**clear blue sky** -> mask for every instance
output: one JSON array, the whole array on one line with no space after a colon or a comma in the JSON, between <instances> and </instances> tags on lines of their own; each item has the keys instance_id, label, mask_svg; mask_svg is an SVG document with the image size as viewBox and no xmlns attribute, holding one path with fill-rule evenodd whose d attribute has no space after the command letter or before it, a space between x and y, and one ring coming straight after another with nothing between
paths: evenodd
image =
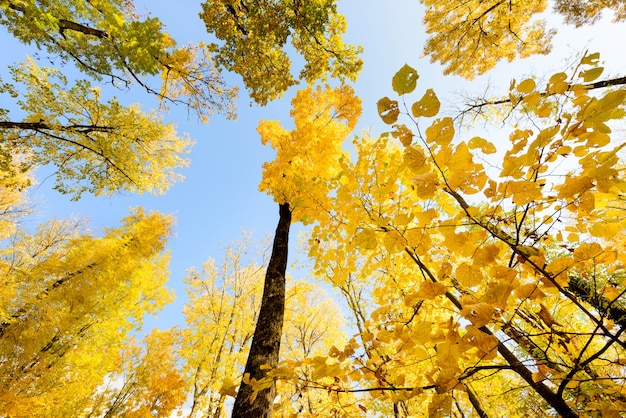
<instances>
[{"instance_id":1,"label":"clear blue sky","mask_svg":"<svg viewBox=\"0 0 626 418\"><path fill-rule=\"evenodd\" d=\"M251 105L242 88L237 121L228 121L216 114L208 124L201 124L182 109L174 109L165 117L176 122L180 131L188 132L196 142L191 156L191 167L182 171L186 181L175 185L163 196L118 195L110 198L96 198L85 195L80 202L71 202L51 189L53 181L42 181L33 194L39 213L30 221L34 223L53 217L83 216L89 218L94 229L116 225L134 205L173 214L177 217L176 234L169 243L172 258L170 285L177 293L177 301L165 309L156 321L150 320L147 325L165 328L182 321L181 309L186 297L182 280L186 270L193 266L199 267L210 256L220 261L222 249L230 242L238 239L242 231L253 231L258 238L273 232L277 221L277 205L267 196L257 191L263 161L274 159L272 150L262 146L255 128L260 119L279 119L288 125L290 104L295 88L281 99L263 108ZM392 92L390 82L392 75L406 62L420 72L419 89L433 87L446 107L458 100L455 91L481 94L488 83L506 89L512 76L521 79L530 74L544 75L553 70L565 67L573 52L584 50L599 51L608 62L610 75L626 74L626 59L621 42L626 41L625 25L609 25L607 21L583 30L563 29L557 37L553 54L549 57L538 57L509 64L504 63L489 75L470 82L454 77L443 77L439 66L429 64L428 59L420 57L425 35L421 27L421 7L416 0L377 1L373 0L341 0L338 5L349 21L346 41L363 45L365 67L354 88L363 100L364 111L359 129L376 134L385 129L376 114L376 100ZM148 9L165 23L169 32L181 45L191 41L211 41L197 15L200 10L200 1L183 0L174 4L170 2L146 2ZM15 60L35 51L11 42L5 32L0 32L0 54L3 62ZM241 85L239 76L228 75L227 79L233 84ZM130 102L139 100L130 94L122 99ZM296 241L297 227L292 234L292 242ZM153 102L144 104L145 109L154 106ZM0 74L6 74L4 68L0 68Z\"/></svg>"}]
</instances>

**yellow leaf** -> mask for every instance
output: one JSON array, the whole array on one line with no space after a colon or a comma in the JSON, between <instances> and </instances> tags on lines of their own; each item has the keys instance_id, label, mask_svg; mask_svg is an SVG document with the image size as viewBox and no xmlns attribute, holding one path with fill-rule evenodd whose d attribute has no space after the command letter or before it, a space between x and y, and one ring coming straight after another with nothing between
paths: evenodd
<instances>
[{"instance_id":1,"label":"yellow leaf","mask_svg":"<svg viewBox=\"0 0 626 418\"><path fill-rule=\"evenodd\" d=\"M468 141L468 148L473 149L480 148L483 153L488 154L492 154L497 151L493 143L490 142L483 138L479 137L474 137Z\"/></svg>"},{"instance_id":2,"label":"yellow leaf","mask_svg":"<svg viewBox=\"0 0 626 418\"><path fill-rule=\"evenodd\" d=\"M391 134L394 138L398 138L402 144L406 147L410 146L413 140L414 135L412 131L405 126L407 125L402 124L400 125L394 125L394 131L391 132Z\"/></svg>"},{"instance_id":3,"label":"yellow leaf","mask_svg":"<svg viewBox=\"0 0 626 418\"><path fill-rule=\"evenodd\" d=\"M432 143L436 143L443 147L448 146L452 140L455 132L453 124L453 120L449 117L444 117L446 118L436 120L433 124L426 129L426 138L427 142Z\"/></svg>"},{"instance_id":4,"label":"yellow leaf","mask_svg":"<svg viewBox=\"0 0 626 418\"><path fill-rule=\"evenodd\" d=\"M596 53L586 54L581 60L581 65L596 65L599 61L600 57L600 53L598 52L594 52Z\"/></svg>"},{"instance_id":5,"label":"yellow leaf","mask_svg":"<svg viewBox=\"0 0 626 418\"><path fill-rule=\"evenodd\" d=\"M494 312L494 308L491 304L485 303L464 303L461 311L461 315L468 320L475 326L479 328L487 324L492 319Z\"/></svg>"},{"instance_id":6,"label":"yellow leaf","mask_svg":"<svg viewBox=\"0 0 626 418\"><path fill-rule=\"evenodd\" d=\"M559 326L563 326L557 322L543 304L540 305L540 311L536 313L542 321L550 328L551 328L556 325Z\"/></svg>"},{"instance_id":7,"label":"yellow leaf","mask_svg":"<svg viewBox=\"0 0 626 418\"><path fill-rule=\"evenodd\" d=\"M426 157L422 149L410 146L407 146L404 151L404 160L410 170L417 174L424 166L426 161Z\"/></svg>"},{"instance_id":8,"label":"yellow leaf","mask_svg":"<svg viewBox=\"0 0 626 418\"><path fill-rule=\"evenodd\" d=\"M478 285L484 280L481 270L467 263L463 263L458 266L455 272L455 277L463 286L470 287Z\"/></svg>"},{"instance_id":9,"label":"yellow leaf","mask_svg":"<svg viewBox=\"0 0 626 418\"><path fill-rule=\"evenodd\" d=\"M621 292L613 286L609 285L607 285L601 290L601 294L606 297L609 301L612 301L618 298L621 294Z\"/></svg>"},{"instance_id":10,"label":"yellow leaf","mask_svg":"<svg viewBox=\"0 0 626 418\"><path fill-rule=\"evenodd\" d=\"M526 94L530 93L535 90L536 85L535 81L532 79L527 79L523 81L522 81L516 88L519 93Z\"/></svg>"},{"instance_id":11,"label":"yellow leaf","mask_svg":"<svg viewBox=\"0 0 626 418\"><path fill-rule=\"evenodd\" d=\"M561 185L557 187L559 191L558 196L560 198L570 198L578 195L590 189L594 186L593 181L589 177L583 176L579 176L575 177L567 177Z\"/></svg>"},{"instance_id":12,"label":"yellow leaf","mask_svg":"<svg viewBox=\"0 0 626 418\"><path fill-rule=\"evenodd\" d=\"M514 293L518 298L523 299L531 299L531 300L544 298L546 296L539 288L537 283L527 283L515 288Z\"/></svg>"},{"instance_id":13,"label":"yellow leaf","mask_svg":"<svg viewBox=\"0 0 626 418\"><path fill-rule=\"evenodd\" d=\"M400 95L411 93L415 89L417 80L418 80L419 76L416 70L409 66L410 65L405 64L392 78L392 86L394 91Z\"/></svg>"},{"instance_id":14,"label":"yellow leaf","mask_svg":"<svg viewBox=\"0 0 626 418\"><path fill-rule=\"evenodd\" d=\"M429 281L425 281L420 284L419 290L415 294L415 296L421 299L431 300L440 295L444 294L447 290L446 286L440 283Z\"/></svg>"},{"instance_id":15,"label":"yellow leaf","mask_svg":"<svg viewBox=\"0 0 626 418\"><path fill-rule=\"evenodd\" d=\"M537 92L535 92L525 96L522 100L523 102L529 106L534 106L540 102L541 98L541 93Z\"/></svg>"},{"instance_id":16,"label":"yellow leaf","mask_svg":"<svg viewBox=\"0 0 626 418\"><path fill-rule=\"evenodd\" d=\"M565 285L569 282L569 278L567 272L570 267L575 264L575 260L570 257L563 257L553 261L546 267L546 271L551 274L556 281L560 285Z\"/></svg>"},{"instance_id":17,"label":"yellow leaf","mask_svg":"<svg viewBox=\"0 0 626 418\"><path fill-rule=\"evenodd\" d=\"M378 113L384 123L388 124L392 124L396 122L399 115L399 111L398 102L394 100L393 101L387 97L384 97L377 102Z\"/></svg>"},{"instance_id":18,"label":"yellow leaf","mask_svg":"<svg viewBox=\"0 0 626 418\"><path fill-rule=\"evenodd\" d=\"M236 397L237 393L237 388L238 384L234 382L231 378L227 377L226 376L223 380L222 386L219 390L220 395L235 397Z\"/></svg>"},{"instance_id":19,"label":"yellow leaf","mask_svg":"<svg viewBox=\"0 0 626 418\"><path fill-rule=\"evenodd\" d=\"M552 106L548 103L546 103L534 110L535 113L538 117L543 118L549 117L552 113Z\"/></svg>"},{"instance_id":20,"label":"yellow leaf","mask_svg":"<svg viewBox=\"0 0 626 418\"><path fill-rule=\"evenodd\" d=\"M429 172L423 174L417 175L412 178L412 182L411 187L416 192L417 196L421 198L426 199L433 197L438 188L438 178L433 172Z\"/></svg>"},{"instance_id":21,"label":"yellow leaf","mask_svg":"<svg viewBox=\"0 0 626 418\"><path fill-rule=\"evenodd\" d=\"M597 67L582 72L579 76L583 78L584 82L591 82L595 80L603 73L604 69L603 67Z\"/></svg>"},{"instance_id":22,"label":"yellow leaf","mask_svg":"<svg viewBox=\"0 0 626 418\"><path fill-rule=\"evenodd\" d=\"M372 250L376 249L378 245L378 241L376 233L373 229L369 228L364 228L355 236L355 245L361 249L366 250Z\"/></svg>"},{"instance_id":23,"label":"yellow leaf","mask_svg":"<svg viewBox=\"0 0 626 418\"><path fill-rule=\"evenodd\" d=\"M610 238L615 236L619 233L621 229L620 225L616 223L604 222L600 222L598 223L593 223L589 229L589 232L592 236L600 238ZM576 237L575 242L579 241L579 237Z\"/></svg>"},{"instance_id":24,"label":"yellow leaf","mask_svg":"<svg viewBox=\"0 0 626 418\"><path fill-rule=\"evenodd\" d=\"M541 186L537 182L524 180L520 181L510 181L502 184L502 186L505 190L507 195L511 195L514 204L522 206L541 198Z\"/></svg>"},{"instance_id":25,"label":"yellow leaf","mask_svg":"<svg viewBox=\"0 0 626 418\"><path fill-rule=\"evenodd\" d=\"M439 111L440 107L440 102L437 97L435 93L432 89L428 89L422 98L418 101L413 104L411 108L413 116L418 117L432 117L436 116Z\"/></svg>"},{"instance_id":26,"label":"yellow leaf","mask_svg":"<svg viewBox=\"0 0 626 418\"><path fill-rule=\"evenodd\" d=\"M567 74L563 72L554 74L550 77L548 85L548 93L552 94L556 93L557 94L561 94L565 92L569 87L568 83L566 82L567 78Z\"/></svg>"},{"instance_id":27,"label":"yellow leaf","mask_svg":"<svg viewBox=\"0 0 626 418\"><path fill-rule=\"evenodd\" d=\"M574 250L574 258L578 261L583 261L588 260L601 255L604 250L598 243L583 243Z\"/></svg>"},{"instance_id":28,"label":"yellow leaf","mask_svg":"<svg viewBox=\"0 0 626 418\"><path fill-rule=\"evenodd\" d=\"M406 246L406 240L397 231L393 230L384 233L383 238L383 243L386 249L390 254L394 254L402 251Z\"/></svg>"}]
</instances>

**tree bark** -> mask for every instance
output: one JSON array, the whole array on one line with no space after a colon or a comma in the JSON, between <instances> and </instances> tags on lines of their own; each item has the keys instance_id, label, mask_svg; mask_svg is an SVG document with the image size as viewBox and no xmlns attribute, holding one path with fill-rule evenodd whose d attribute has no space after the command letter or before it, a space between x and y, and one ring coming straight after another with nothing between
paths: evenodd
<instances>
[{"instance_id":1,"label":"tree bark","mask_svg":"<svg viewBox=\"0 0 626 418\"><path fill-rule=\"evenodd\" d=\"M291 220L291 211L288 203L279 204L279 220L275 235L271 257L267 268L261 306L245 369L243 375L249 374L250 381L254 379L259 380L266 377L267 370L262 370L261 366L268 365L274 368L278 362L284 316L285 296L285 278L288 255L288 243ZM232 418L262 418L271 416L273 402L275 395L275 383L269 388L261 391L252 399L253 391L252 386L242 381L234 404Z\"/></svg>"}]
</instances>

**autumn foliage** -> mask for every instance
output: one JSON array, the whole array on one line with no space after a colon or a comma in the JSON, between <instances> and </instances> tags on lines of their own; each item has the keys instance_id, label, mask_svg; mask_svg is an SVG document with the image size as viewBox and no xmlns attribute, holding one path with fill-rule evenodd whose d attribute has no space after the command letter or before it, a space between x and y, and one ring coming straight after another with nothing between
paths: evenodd
<instances>
[{"instance_id":1,"label":"autumn foliage","mask_svg":"<svg viewBox=\"0 0 626 418\"><path fill-rule=\"evenodd\" d=\"M0 417L169 417L174 415L226 417L237 398L235 412L264 396L263 416L317 417L394 416L619 417L626 409L626 282L623 121L626 116L626 78L606 75L599 53L586 51L562 71L511 80L502 97L474 100L455 114L410 64L400 67L389 82L388 94L375 103L383 133L354 134L363 104L346 81L355 80L361 67L360 48L342 43L345 23L334 1L204 1L200 16L216 42L178 47L157 18L140 15L129 1L8 1L0 2L0 23L17 39L75 66L77 78L30 57L10 67L11 81L0 80L0 193ZM54 189L78 199L85 193L110 196L122 191L162 193L178 180L192 142L162 118L165 105L183 104L203 120L216 111L233 118L235 89L224 84L219 68L239 73L253 101L264 105L300 82L308 83L292 97L291 130L277 120L258 122L259 139L276 151L275 159L263 165L259 190L275 199L280 217L271 257L268 242L258 243L247 237L227 248L222 261L210 260L185 275L184 324L165 330L142 331L143 319L170 302L167 242L174 229L173 217L135 207L117 226L91 232L83 220L51 220L31 228L26 221L33 210L28 194L40 166L54 169ZM603 12L622 22L626 14L621 1L425 1L426 55L446 66L444 72L470 78L488 71L499 62L550 52L553 30L535 16L550 8L576 26L592 24ZM304 240L310 277L296 280L286 274L289 227L292 222L306 225ZM103 94L100 84L105 79L119 87L138 89L156 98L162 107L154 112ZM288 39L305 66L295 77L286 48ZM250 353L271 344L266 357ZM481 129L481 124L499 127L496 132Z\"/></svg>"}]
</instances>

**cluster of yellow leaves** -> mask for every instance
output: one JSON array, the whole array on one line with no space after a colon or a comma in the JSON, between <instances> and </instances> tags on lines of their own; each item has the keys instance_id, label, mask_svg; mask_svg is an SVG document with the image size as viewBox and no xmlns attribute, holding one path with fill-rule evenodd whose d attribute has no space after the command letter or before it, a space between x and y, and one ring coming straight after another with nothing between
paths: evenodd
<instances>
[{"instance_id":1,"label":"cluster of yellow leaves","mask_svg":"<svg viewBox=\"0 0 626 418\"><path fill-rule=\"evenodd\" d=\"M4 360L0 366L0 373L3 377L0 387L0 410L12 416L69 416L91 405L92 397L106 374L115 371L116 357L130 331L141 326L145 314L154 313L172 299L165 287L169 259L163 248L171 227L171 218L155 213L148 214L136 209L119 228L109 229L99 238L83 233L70 223L57 221L42 225L34 235L20 230L12 237L11 244L0 251L4 285L0 294L0 351Z\"/></svg>"},{"instance_id":2,"label":"cluster of yellow leaves","mask_svg":"<svg viewBox=\"0 0 626 418\"><path fill-rule=\"evenodd\" d=\"M242 76L251 98L262 105L281 96L290 87L298 83L292 74L291 61L285 48L288 40L298 54L304 58L305 64L297 78L311 84L318 80L325 81L330 77L342 80L355 80L362 66L362 61L357 57L362 48L344 44L341 38L346 29L345 17L338 13L335 0L289 1L253 1L210 0L202 3L201 17L204 21L209 32L225 43L208 45L217 64Z\"/></svg>"},{"instance_id":3,"label":"cluster of yellow leaves","mask_svg":"<svg viewBox=\"0 0 626 418\"><path fill-rule=\"evenodd\" d=\"M420 0L426 7L424 19L426 31L430 36L427 40L424 49L425 54L430 56L432 61L437 61L446 65L444 72L458 74L470 79L491 69L501 59L505 58L510 61L536 54L547 54L550 50L550 40L555 31L546 31L544 22L540 20L533 21L536 15L544 11L547 5L547 0L524 1L515 0L511 1L492 0L488 1L474 0L469 1L453 0L438 1L432 0Z\"/></svg>"},{"instance_id":4,"label":"cluster of yellow leaves","mask_svg":"<svg viewBox=\"0 0 626 418\"><path fill-rule=\"evenodd\" d=\"M423 22L429 35L423 52L434 62L439 62L445 66L444 74L457 74L470 79L489 71L502 59L510 61L536 54L548 54L551 49L551 40L557 30L546 28L546 21L537 17L551 4L555 12L563 16L566 23L580 26L593 23L600 18L603 11L611 12L615 21L622 21L626 19L626 7L621 0L538 0L525 1L521 0L503 1L499 0L419 0L426 7Z\"/></svg>"},{"instance_id":5,"label":"cluster of yellow leaves","mask_svg":"<svg viewBox=\"0 0 626 418\"><path fill-rule=\"evenodd\" d=\"M581 0L577 1L565 0L554 0L554 10L564 16L567 22L578 26L593 23L601 17L603 10L613 14L614 21L626 20L626 6L621 0Z\"/></svg>"},{"instance_id":6,"label":"cluster of yellow leaves","mask_svg":"<svg viewBox=\"0 0 626 418\"><path fill-rule=\"evenodd\" d=\"M309 87L299 91L292 101L293 109L291 113L295 126L295 130L287 131L276 121L261 121L257 129L264 145L268 143L278 152L274 161L263 164L263 175L259 189L273 196L278 203L288 203L294 212L293 219L305 223L310 222L326 199L331 181L339 174L340 162L345 156L341 144L354 127L361 112L361 100L354 96L352 88L346 85L334 88Z\"/></svg>"},{"instance_id":7,"label":"cluster of yellow leaves","mask_svg":"<svg viewBox=\"0 0 626 418\"><path fill-rule=\"evenodd\" d=\"M190 417L205 416L208 411L213 411L214 416L225 416L224 403L228 396L236 396L236 387L240 380L240 370L245 364L250 342L254 332L254 322L259 310L265 262L262 258L262 249L257 253L249 239L245 238L241 243L226 250L223 262L217 266L213 260L208 260L203 266L201 271L190 270L185 278L189 300L183 309L187 326L182 331L182 340L181 349L178 354L184 365L185 374L189 382L187 390L190 395L191 406ZM246 259L245 253L250 254L250 259Z\"/></svg>"},{"instance_id":8,"label":"cluster of yellow leaves","mask_svg":"<svg viewBox=\"0 0 626 418\"><path fill-rule=\"evenodd\" d=\"M181 330L182 342L178 355L189 383L186 389L191 401L190 417L204 416L210 411L213 416L226 417L226 403L229 397L235 397L247 356L260 306L266 262L267 243L255 243L246 237L239 244L228 247L223 263L217 267L212 259L206 262L201 272L191 270L186 278L189 300L184 309L187 325ZM290 366L282 365L272 372L272 377L256 381L244 376L244 383L252 385L257 392L274 384L274 379L279 379L279 392L281 396L274 405L275 413L290 414L298 412L307 416L318 416L333 407L322 392L307 389L306 385L315 383L311 378L312 368L300 365L305 357L324 355L329 349L332 341L339 344L346 340L340 328L344 325L343 317L337 305L323 292L312 285L302 281L288 280L284 327L281 355Z\"/></svg>"},{"instance_id":9,"label":"cluster of yellow leaves","mask_svg":"<svg viewBox=\"0 0 626 418\"><path fill-rule=\"evenodd\" d=\"M89 416L122 416L132 418L140 418L150 416L164 417L169 416L185 402L187 394L185 390L187 384L177 365L177 341L179 337L177 329L172 329L165 331L154 329L140 343L132 339L126 343L119 356L118 363L115 367L115 373L107 376L107 381L94 394L93 406L85 414Z\"/></svg>"},{"instance_id":10,"label":"cluster of yellow leaves","mask_svg":"<svg viewBox=\"0 0 626 418\"><path fill-rule=\"evenodd\" d=\"M620 252L625 238L621 231L625 217L620 201L625 185L619 151L624 145L611 139L611 125L622 118L626 93L619 87L597 92L583 86L600 76L597 54L587 54L570 74L554 74L543 88L531 79L511 84L511 102L532 120L511 129L511 146L504 154L496 152L496 142L475 136L467 141L457 139L452 118L424 119L438 115L439 101L430 88L412 106L399 104L416 88L417 72L406 65L393 77L392 86L401 99L385 98L378 102L379 115L393 130L377 139L355 139L356 161L341 160L340 177L327 209L333 208L333 217L321 216L312 231L309 254L315 259L317 274L326 278L341 291L354 314L358 329L356 348L336 349L330 355L342 363L322 371L334 376L341 372L341 387L378 388L375 405L388 413L400 405L411 412L428 409L433 416L447 416L453 407L523 415L542 400L560 413L614 413L624 406L622 359L625 353L619 337L624 326L624 258ZM494 177L477 158L502 168ZM399 122L400 117L413 117L414 130ZM499 163L488 158L503 157Z\"/></svg>"},{"instance_id":11,"label":"cluster of yellow leaves","mask_svg":"<svg viewBox=\"0 0 626 418\"><path fill-rule=\"evenodd\" d=\"M30 212L25 190L33 183L32 174L28 168L19 164L19 156L13 157L8 152L7 159L1 163L4 169L0 171L0 240L8 238L15 233L19 219ZM4 149L0 153L0 158L4 157Z\"/></svg>"}]
</instances>

